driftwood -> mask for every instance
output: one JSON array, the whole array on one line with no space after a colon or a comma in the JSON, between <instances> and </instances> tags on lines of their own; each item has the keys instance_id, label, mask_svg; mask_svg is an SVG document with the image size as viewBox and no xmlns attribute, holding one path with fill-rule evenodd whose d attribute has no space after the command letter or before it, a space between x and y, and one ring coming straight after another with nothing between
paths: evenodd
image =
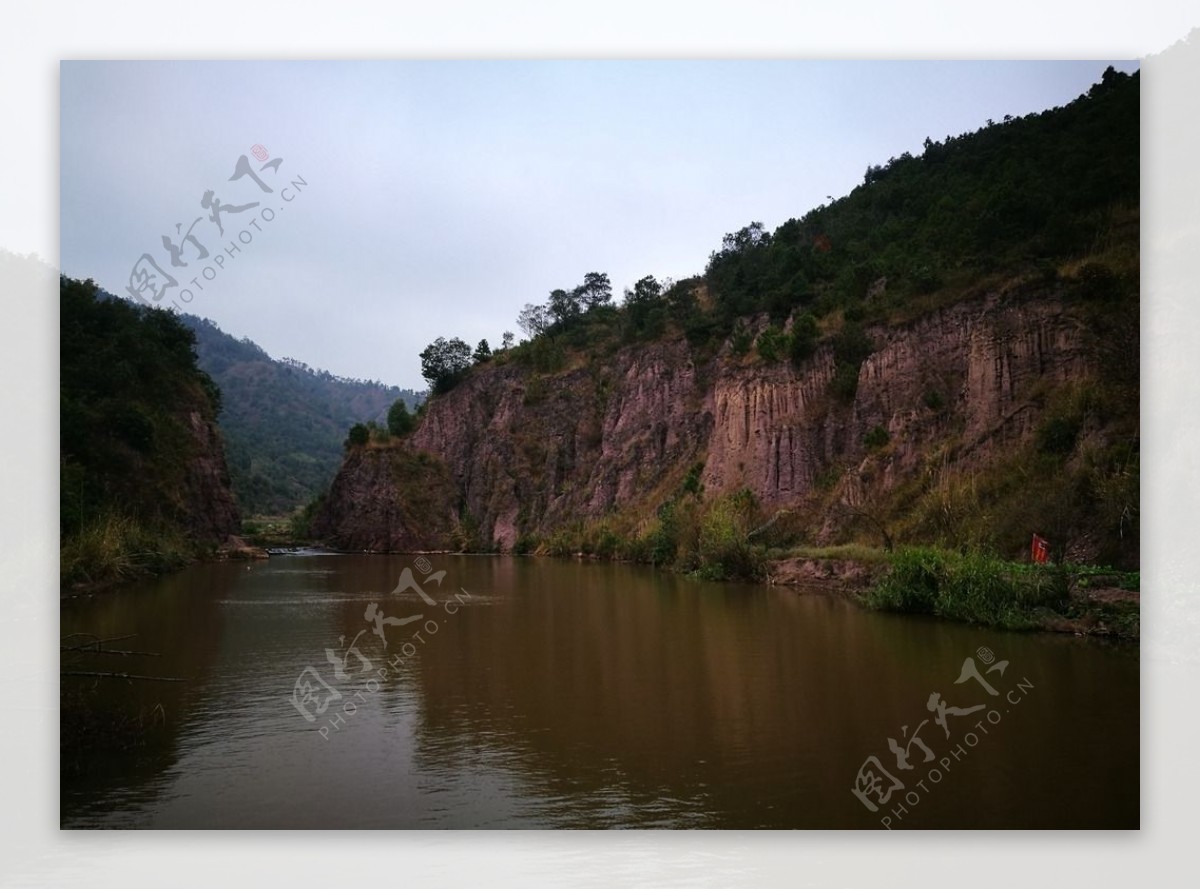
<instances>
[{"instance_id":1,"label":"driftwood","mask_svg":"<svg viewBox=\"0 0 1200 890\"><path fill-rule=\"evenodd\" d=\"M129 656L138 656L161 657L161 653L144 651L130 650L94 649L83 647L61 648L60 652L81 652L89 654Z\"/></svg>"},{"instance_id":2,"label":"driftwood","mask_svg":"<svg viewBox=\"0 0 1200 890\"><path fill-rule=\"evenodd\" d=\"M62 642L78 637L89 637L89 641L78 646L62 647L62 651L79 651L91 648L98 648L107 643L125 640L134 638L137 634L128 634L111 638L101 639L90 633L72 633L62 638Z\"/></svg>"},{"instance_id":3,"label":"driftwood","mask_svg":"<svg viewBox=\"0 0 1200 890\"><path fill-rule=\"evenodd\" d=\"M73 663L77 663L80 656L95 655L107 655L127 657L161 657L161 653L144 651L121 649L105 649L105 644L134 638L137 634L130 634L104 639L88 633L74 633L62 638L63 643L76 638L88 638L86 642L76 645L62 645L59 652L75 654L76 658ZM85 677L161 682L186 682L186 678L167 677L105 671L60 670L60 677Z\"/></svg>"},{"instance_id":4,"label":"driftwood","mask_svg":"<svg viewBox=\"0 0 1200 890\"><path fill-rule=\"evenodd\" d=\"M187 678L161 677L112 672L80 671L62 671L61 676L95 677L102 678L123 679L129 681L135 680L163 682L187 682Z\"/></svg>"}]
</instances>

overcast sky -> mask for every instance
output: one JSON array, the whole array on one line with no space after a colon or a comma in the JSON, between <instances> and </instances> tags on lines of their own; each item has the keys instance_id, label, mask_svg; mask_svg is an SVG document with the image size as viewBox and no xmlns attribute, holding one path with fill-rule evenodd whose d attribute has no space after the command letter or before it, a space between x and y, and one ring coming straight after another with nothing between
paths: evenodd
<instances>
[{"instance_id":1,"label":"overcast sky","mask_svg":"<svg viewBox=\"0 0 1200 890\"><path fill-rule=\"evenodd\" d=\"M123 295L143 253L178 283L159 300L212 319L231 335L251 337L275 357L290 356L336 373L422 389L418 353L437 335L498 344L525 302L543 302L553 288L575 286L590 270L609 273L616 296L643 275L680 278L701 271L723 234L758 219L770 229L858 185L867 166L986 122L1064 104L1096 82L1107 64L1133 72L1135 62L727 62L64 62L61 71L61 264L64 272ZM221 205L222 236L201 201L210 189ZM269 194L249 176L230 181L243 154ZM178 267L162 244L164 234L181 247Z\"/></svg>"}]
</instances>

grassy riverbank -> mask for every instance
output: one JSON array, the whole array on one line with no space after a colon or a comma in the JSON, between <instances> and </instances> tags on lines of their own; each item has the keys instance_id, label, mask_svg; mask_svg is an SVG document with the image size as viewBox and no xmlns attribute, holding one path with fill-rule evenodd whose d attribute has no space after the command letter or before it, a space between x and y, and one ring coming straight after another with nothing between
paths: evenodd
<instances>
[{"instance_id":1,"label":"grassy riverbank","mask_svg":"<svg viewBox=\"0 0 1200 890\"><path fill-rule=\"evenodd\" d=\"M1139 574L1086 566L1014 563L981 553L961 553L926 547L910 547L891 554L889 567L859 598L868 607L881 610L936 615L943 618L1015 630L1044 629L1136 639L1139 634Z\"/></svg>"},{"instance_id":2,"label":"grassy riverbank","mask_svg":"<svg viewBox=\"0 0 1200 890\"><path fill-rule=\"evenodd\" d=\"M164 573L181 567L196 556L195 548L177 531L152 528L132 518L114 513L107 513L87 523L77 532L63 538L60 551L60 585L63 591L95 590L145 576Z\"/></svg>"}]
</instances>

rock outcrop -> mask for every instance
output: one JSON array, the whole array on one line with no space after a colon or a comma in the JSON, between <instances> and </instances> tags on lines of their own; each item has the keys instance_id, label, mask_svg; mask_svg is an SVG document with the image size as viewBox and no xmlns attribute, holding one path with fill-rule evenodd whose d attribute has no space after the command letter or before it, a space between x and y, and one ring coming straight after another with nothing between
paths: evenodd
<instances>
[{"instance_id":1,"label":"rock outcrop","mask_svg":"<svg viewBox=\"0 0 1200 890\"><path fill-rule=\"evenodd\" d=\"M409 549L444 538L446 513L472 517L481 539L510 550L523 533L545 534L566 523L635 509L649 516L699 463L706 497L748 488L769 512L803 503L823 484L849 505L891 490L925 471L934 458L964 470L983 465L1032 438L1044 411L1045 393L1095 371L1084 324L1053 285L1032 285L970 298L900 325L868 327L874 350L859 368L857 391L849 401L830 394L836 359L826 343L802 366L731 355L728 344L700 365L683 338L623 348L610 357L543 376L507 361L479 368L451 392L435 398L403 450L426 453L445 469L455 502L420 518L402 507L403 497L383 459L368 452L348 457L319 523L331 542L353 542L369 549ZM876 429L886 431L887 449L873 449L866 443ZM870 461L871 474L837 472Z\"/></svg>"},{"instance_id":2,"label":"rock outcrop","mask_svg":"<svg viewBox=\"0 0 1200 890\"><path fill-rule=\"evenodd\" d=\"M182 523L192 537L201 542L222 544L241 529L239 510L232 493L222 437L215 423L205 419L199 410L187 411L185 422L192 441L192 458L187 462L179 512Z\"/></svg>"},{"instance_id":3,"label":"rock outcrop","mask_svg":"<svg viewBox=\"0 0 1200 890\"><path fill-rule=\"evenodd\" d=\"M407 449L359 447L351 449L313 521L312 534L339 549L352 550L406 552L447 549L454 542L453 537L459 531L458 514L459 497L443 462Z\"/></svg>"}]
</instances>

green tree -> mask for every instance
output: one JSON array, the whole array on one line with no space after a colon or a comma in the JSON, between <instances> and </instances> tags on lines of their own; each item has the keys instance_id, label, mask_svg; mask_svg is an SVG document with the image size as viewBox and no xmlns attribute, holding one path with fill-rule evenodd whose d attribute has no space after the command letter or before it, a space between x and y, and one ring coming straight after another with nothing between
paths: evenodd
<instances>
[{"instance_id":1,"label":"green tree","mask_svg":"<svg viewBox=\"0 0 1200 890\"><path fill-rule=\"evenodd\" d=\"M869 336L858 322L847 321L840 332L834 337L832 343L835 362L835 374L830 386L836 396L848 402L856 395L859 372L863 363L873 350L874 346Z\"/></svg>"},{"instance_id":2,"label":"green tree","mask_svg":"<svg viewBox=\"0 0 1200 890\"><path fill-rule=\"evenodd\" d=\"M695 290L700 281L697 277L678 281L664 291L664 297L670 317L682 327L686 325L699 311Z\"/></svg>"},{"instance_id":3,"label":"green tree","mask_svg":"<svg viewBox=\"0 0 1200 890\"><path fill-rule=\"evenodd\" d=\"M612 290L609 276L604 273L590 272L585 275L584 283L575 289L574 293L584 311L589 311L600 306L606 305L611 301Z\"/></svg>"},{"instance_id":4,"label":"green tree","mask_svg":"<svg viewBox=\"0 0 1200 890\"><path fill-rule=\"evenodd\" d=\"M630 328L634 334L651 338L659 336L665 327L666 315L666 306L662 298L663 290L662 285L652 276L648 275L637 281L632 289L626 289L624 293L624 303Z\"/></svg>"},{"instance_id":5,"label":"green tree","mask_svg":"<svg viewBox=\"0 0 1200 890\"><path fill-rule=\"evenodd\" d=\"M556 289L550 294L546 309L552 323L564 326L582 313L579 293Z\"/></svg>"},{"instance_id":6,"label":"green tree","mask_svg":"<svg viewBox=\"0 0 1200 890\"><path fill-rule=\"evenodd\" d=\"M774 362L778 360L785 343L785 337L782 331L775 325L769 325L759 336L756 343L757 350L763 361Z\"/></svg>"},{"instance_id":7,"label":"green tree","mask_svg":"<svg viewBox=\"0 0 1200 890\"><path fill-rule=\"evenodd\" d=\"M474 363L482 363L487 361L492 357L492 352L486 339L481 339L473 354Z\"/></svg>"},{"instance_id":8,"label":"green tree","mask_svg":"<svg viewBox=\"0 0 1200 890\"><path fill-rule=\"evenodd\" d=\"M439 337L421 352L422 375L429 383L433 393L444 393L453 388L462 378L471 364L472 353L468 344L458 338L447 339Z\"/></svg>"},{"instance_id":9,"label":"green tree","mask_svg":"<svg viewBox=\"0 0 1200 890\"><path fill-rule=\"evenodd\" d=\"M367 444L370 438L370 429L366 424L360 423L356 423L350 428L348 436L345 443L346 447L360 447Z\"/></svg>"},{"instance_id":10,"label":"green tree","mask_svg":"<svg viewBox=\"0 0 1200 890\"><path fill-rule=\"evenodd\" d=\"M811 357L815 352L817 347L818 327L816 319L812 314L805 312L793 319L790 344L790 356L793 363L798 366Z\"/></svg>"},{"instance_id":11,"label":"green tree","mask_svg":"<svg viewBox=\"0 0 1200 890\"><path fill-rule=\"evenodd\" d=\"M531 341L543 333L550 324L549 314L545 306L527 303L518 315L517 324Z\"/></svg>"},{"instance_id":12,"label":"green tree","mask_svg":"<svg viewBox=\"0 0 1200 890\"><path fill-rule=\"evenodd\" d=\"M388 431L393 435L400 436L411 432L415 427L415 418L409 412L404 399L397 399L389 410L387 420Z\"/></svg>"},{"instance_id":13,"label":"green tree","mask_svg":"<svg viewBox=\"0 0 1200 890\"><path fill-rule=\"evenodd\" d=\"M731 351L734 355L741 356L746 355L749 351L754 342L752 332L745 324L742 319L737 319L734 324L730 339L730 345Z\"/></svg>"}]
</instances>

